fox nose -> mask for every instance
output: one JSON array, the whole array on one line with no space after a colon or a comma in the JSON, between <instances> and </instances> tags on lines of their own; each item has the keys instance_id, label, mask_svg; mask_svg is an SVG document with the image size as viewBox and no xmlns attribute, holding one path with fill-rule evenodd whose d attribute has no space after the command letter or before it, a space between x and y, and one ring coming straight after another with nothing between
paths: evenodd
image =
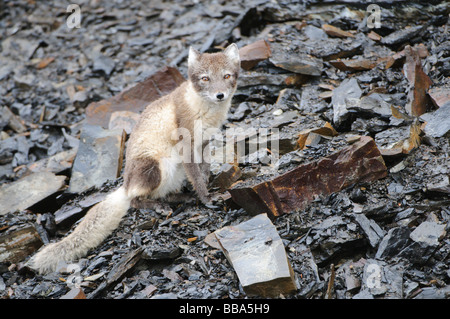
<instances>
[{"instance_id":1,"label":"fox nose","mask_svg":"<svg viewBox=\"0 0 450 319\"><path fill-rule=\"evenodd\" d=\"M218 93L217 92L216 97L218 100L222 100L224 98L224 94L222 93Z\"/></svg>"}]
</instances>

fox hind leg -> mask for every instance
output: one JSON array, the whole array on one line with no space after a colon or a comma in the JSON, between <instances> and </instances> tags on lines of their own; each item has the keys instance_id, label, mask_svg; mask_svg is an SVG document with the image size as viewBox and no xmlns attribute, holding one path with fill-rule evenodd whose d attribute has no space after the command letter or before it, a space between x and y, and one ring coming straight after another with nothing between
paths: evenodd
<instances>
[{"instance_id":1,"label":"fox hind leg","mask_svg":"<svg viewBox=\"0 0 450 319\"><path fill-rule=\"evenodd\" d=\"M124 186L130 198L141 198L150 197L152 192L161 185L161 172L158 161L150 157L151 158L134 159L126 163L124 175Z\"/></svg>"}]
</instances>

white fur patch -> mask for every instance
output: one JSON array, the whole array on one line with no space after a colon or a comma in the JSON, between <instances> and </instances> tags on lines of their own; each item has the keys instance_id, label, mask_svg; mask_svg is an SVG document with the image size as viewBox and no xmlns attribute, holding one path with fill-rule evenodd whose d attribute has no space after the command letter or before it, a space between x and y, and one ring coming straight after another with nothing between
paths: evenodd
<instances>
[{"instance_id":1,"label":"white fur patch","mask_svg":"<svg viewBox=\"0 0 450 319\"><path fill-rule=\"evenodd\" d=\"M234 63L239 63L240 61L239 49L235 43L233 43L227 47L224 51L225 55Z\"/></svg>"},{"instance_id":2,"label":"white fur patch","mask_svg":"<svg viewBox=\"0 0 450 319\"><path fill-rule=\"evenodd\" d=\"M180 157L173 156L161 158L160 162L161 176L161 183L151 194L153 198L160 198L164 197L170 193L179 191L186 177L184 169Z\"/></svg>"},{"instance_id":3,"label":"white fur patch","mask_svg":"<svg viewBox=\"0 0 450 319\"><path fill-rule=\"evenodd\" d=\"M194 114L198 114L196 119L201 119L203 128L205 129L213 127L219 128L225 120L227 116L229 109L231 105L231 96L226 100L222 102L218 103L208 102L197 93L193 87L192 83L188 83L188 86L186 90L185 97L186 102L188 103Z\"/></svg>"},{"instance_id":4,"label":"white fur patch","mask_svg":"<svg viewBox=\"0 0 450 319\"><path fill-rule=\"evenodd\" d=\"M115 191L107 196L107 198L108 202L112 205L117 207L118 206L122 209L128 209L130 202L130 200L124 187L120 187Z\"/></svg>"},{"instance_id":5,"label":"white fur patch","mask_svg":"<svg viewBox=\"0 0 450 319\"><path fill-rule=\"evenodd\" d=\"M189 50L188 61L188 67L192 67L195 63L196 64L200 55L200 53L192 47L191 46Z\"/></svg>"}]
</instances>

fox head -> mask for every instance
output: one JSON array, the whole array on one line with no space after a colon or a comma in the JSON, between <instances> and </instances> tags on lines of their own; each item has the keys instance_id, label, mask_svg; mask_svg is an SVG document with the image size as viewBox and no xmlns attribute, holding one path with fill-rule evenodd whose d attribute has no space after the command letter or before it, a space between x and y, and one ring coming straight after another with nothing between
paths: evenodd
<instances>
[{"instance_id":1,"label":"fox head","mask_svg":"<svg viewBox=\"0 0 450 319\"><path fill-rule=\"evenodd\" d=\"M232 43L223 52L213 53L206 53L202 54L195 49L191 47L189 52L188 63L188 71L189 79L192 83L194 88L199 95L208 102L219 103L227 101L232 97L235 91L240 68L240 63L239 50L236 44Z\"/></svg>"}]
</instances>

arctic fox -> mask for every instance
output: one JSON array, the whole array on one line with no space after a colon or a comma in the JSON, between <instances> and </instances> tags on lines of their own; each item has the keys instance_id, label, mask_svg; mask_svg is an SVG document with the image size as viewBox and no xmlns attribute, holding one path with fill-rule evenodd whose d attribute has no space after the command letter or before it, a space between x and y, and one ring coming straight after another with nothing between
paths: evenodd
<instances>
[{"instance_id":1,"label":"arctic fox","mask_svg":"<svg viewBox=\"0 0 450 319\"><path fill-rule=\"evenodd\" d=\"M169 196L179 191L186 177L194 188L200 201L207 205L212 201L207 189L208 163L195 161L194 155L201 153L208 143L200 143L200 147L191 147L191 153L187 160L181 161L174 151L175 145L181 141L173 138L173 132L180 128L188 129L191 138L183 141L191 146L199 144L194 142L194 123L200 121L203 129L220 128L227 116L236 87L240 66L239 50L236 44L231 44L222 52L201 54L191 46L188 57L188 79L171 93L148 105L141 115L140 119L132 132L127 146L123 185L107 196L105 200L92 207L72 233L60 241L45 246L29 261L29 265L41 273L54 271L60 262L70 263L87 254L89 250L97 246L118 227L121 219L130 207L158 207Z\"/></svg>"}]
</instances>

